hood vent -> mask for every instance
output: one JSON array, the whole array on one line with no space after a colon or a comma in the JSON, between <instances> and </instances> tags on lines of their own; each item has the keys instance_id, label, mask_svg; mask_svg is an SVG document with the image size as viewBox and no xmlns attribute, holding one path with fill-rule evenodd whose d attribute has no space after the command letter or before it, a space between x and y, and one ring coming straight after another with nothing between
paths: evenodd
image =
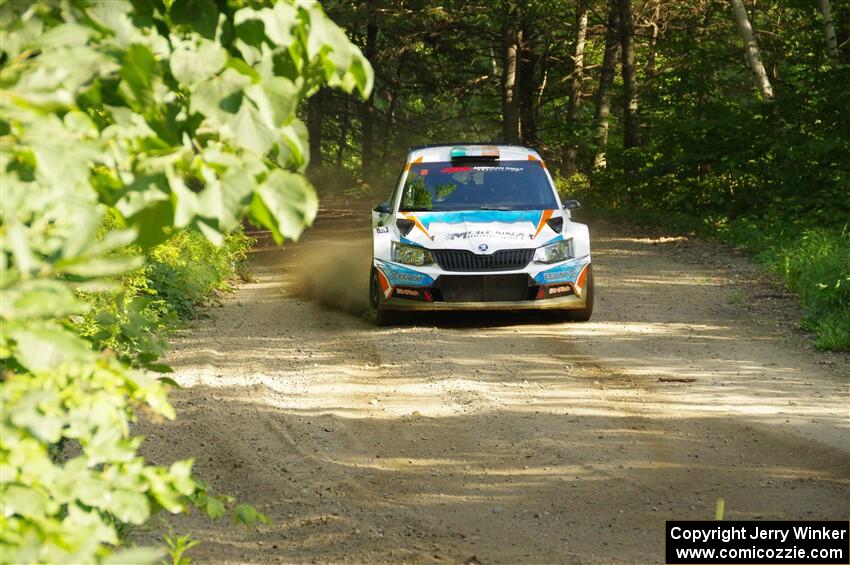
<instances>
[{"instance_id":1,"label":"hood vent","mask_svg":"<svg viewBox=\"0 0 850 565\"><path fill-rule=\"evenodd\" d=\"M405 219L397 219L396 224L399 231L402 236L407 236L416 224L413 221Z\"/></svg>"}]
</instances>

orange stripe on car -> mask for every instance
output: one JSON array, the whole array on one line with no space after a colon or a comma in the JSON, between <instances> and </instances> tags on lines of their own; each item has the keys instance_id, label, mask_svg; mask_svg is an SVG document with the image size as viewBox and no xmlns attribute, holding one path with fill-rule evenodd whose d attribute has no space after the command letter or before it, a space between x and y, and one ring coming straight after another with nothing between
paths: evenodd
<instances>
[{"instance_id":1,"label":"orange stripe on car","mask_svg":"<svg viewBox=\"0 0 850 565\"><path fill-rule=\"evenodd\" d=\"M584 286L586 282L587 274L589 265L586 265L582 270L578 277L576 282L576 286L581 290Z\"/></svg>"},{"instance_id":2,"label":"orange stripe on car","mask_svg":"<svg viewBox=\"0 0 850 565\"><path fill-rule=\"evenodd\" d=\"M544 225L545 225L546 221L550 219L554 213L554 210L545 210L542 214L537 226L536 232L533 237L537 237L542 230Z\"/></svg>"},{"instance_id":3,"label":"orange stripe on car","mask_svg":"<svg viewBox=\"0 0 850 565\"><path fill-rule=\"evenodd\" d=\"M433 240L433 238L425 227L415 215L407 213L402 213L405 218L413 222L415 226L425 234L429 239Z\"/></svg>"},{"instance_id":4,"label":"orange stripe on car","mask_svg":"<svg viewBox=\"0 0 850 565\"><path fill-rule=\"evenodd\" d=\"M546 169L546 166L543 160L533 155L529 154L527 158L529 162L530 161L538 162L542 168Z\"/></svg>"},{"instance_id":5,"label":"orange stripe on car","mask_svg":"<svg viewBox=\"0 0 850 565\"><path fill-rule=\"evenodd\" d=\"M385 296L385 298L389 298L389 297L392 292L392 288L388 279L385 274L380 270L382 269L377 269L378 276L380 285Z\"/></svg>"},{"instance_id":6,"label":"orange stripe on car","mask_svg":"<svg viewBox=\"0 0 850 565\"><path fill-rule=\"evenodd\" d=\"M405 168L405 172L408 172L413 164L420 163L422 162L423 158L421 155L414 160L413 161L406 164Z\"/></svg>"}]
</instances>

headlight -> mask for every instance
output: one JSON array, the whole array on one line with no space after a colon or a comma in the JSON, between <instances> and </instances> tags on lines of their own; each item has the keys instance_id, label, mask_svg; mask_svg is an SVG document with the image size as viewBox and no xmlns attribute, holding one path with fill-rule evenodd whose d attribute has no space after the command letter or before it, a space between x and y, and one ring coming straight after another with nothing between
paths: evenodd
<instances>
[{"instance_id":1,"label":"headlight","mask_svg":"<svg viewBox=\"0 0 850 565\"><path fill-rule=\"evenodd\" d=\"M392 242L392 261L409 265L420 266L432 264L433 260L431 254L427 249L398 242Z\"/></svg>"},{"instance_id":2,"label":"headlight","mask_svg":"<svg viewBox=\"0 0 850 565\"><path fill-rule=\"evenodd\" d=\"M536 263L543 263L548 264L560 262L574 257L572 238L551 244L537 249L532 260Z\"/></svg>"}]
</instances>

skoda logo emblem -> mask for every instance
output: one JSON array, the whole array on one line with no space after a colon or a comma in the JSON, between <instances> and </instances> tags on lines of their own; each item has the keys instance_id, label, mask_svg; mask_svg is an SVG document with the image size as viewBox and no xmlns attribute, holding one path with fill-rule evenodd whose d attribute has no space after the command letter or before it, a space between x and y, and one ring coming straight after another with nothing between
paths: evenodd
<instances>
[{"instance_id":1,"label":"skoda logo emblem","mask_svg":"<svg viewBox=\"0 0 850 565\"><path fill-rule=\"evenodd\" d=\"M479 251L483 252L482 253L486 252L489 248L490 247L486 244L480 244L478 247Z\"/></svg>"}]
</instances>

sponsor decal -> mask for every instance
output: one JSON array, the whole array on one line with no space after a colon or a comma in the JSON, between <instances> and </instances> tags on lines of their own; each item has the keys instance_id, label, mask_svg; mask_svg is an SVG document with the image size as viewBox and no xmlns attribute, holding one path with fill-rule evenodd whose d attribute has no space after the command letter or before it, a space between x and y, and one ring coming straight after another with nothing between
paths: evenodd
<instances>
[{"instance_id":1,"label":"sponsor decal","mask_svg":"<svg viewBox=\"0 0 850 565\"><path fill-rule=\"evenodd\" d=\"M556 282L575 282L577 278L588 263L570 263L572 264L561 265L538 274L534 277L537 282L547 283Z\"/></svg>"},{"instance_id":2,"label":"sponsor decal","mask_svg":"<svg viewBox=\"0 0 850 565\"><path fill-rule=\"evenodd\" d=\"M418 272L403 266L379 260L380 265L380 269L386 276L392 286L404 285L423 286L429 286L433 283L433 279L426 274Z\"/></svg>"},{"instance_id":3,"label":"sponsor decal","mask_svg":"<svg viewBox=\"0 0 850 565\"><path fill-rule=\"evenodd\" d=\"M422 274L403 273L399 273L393 272L391 274L391 278L396 281L418 282L422 282L426 276Z\"/></svg>"},{"instance_id":4,"label":"sponsor decal","mask_svg":"<svg viewBox=\"0 0 850 565\"><path fill-rule=\"evenodd\" d=\"M495 166L475 166L474 169L476 171L481 171L488 172L492 171L505 172L522 172L526 169L519 167Z\"/></svg>"},{"instance_id":5,"label":"sponsor decal","mask_svg":"<svg viewBox=\"0 0 850 565\"><path fill-rule=\"evenodd\" d=\"M418 297L419 295L419 291L411 289L401 288L397 288L395 292L399 295L404 295Z\"/></svg>"},{"instance_id":6,"label":"sponsor decal","mask_svg":"<svg viewBox=\"0 0 850 565\"><path fill-rule=\"evenodd\" d=\"M571 274L570 272L566 272L560 271L562 272L549 272L543 273L544 280L551 281L556 280L560 280L569 279Z\"/></svg>"},{"instance_id":7,"label":"sponsor decal","mask_svg":"<svg viewBox=\"0 0 850 565\"><path fill-rule=\"evenodd\" d=\"M441 234L442 238L448 241L474 239L498 239L514 241L528 239L533 236L526 232L513 232L497 230L474 230L470 231Z\"/></svg>"},{"instance_id":8,"label":"sponsor decal","mask_svg":"<svg viewBox=\"0 0 850 565\"><path fill-rule=\"evenodd\" d=\"M570 292L571 288L569 286L563 285L565 286L558 286L550 287L549 289L549 293L552 294Z\"/></svg>"},{"instance_id":9,"label":"sponsor decal","mask_svg":"<svg viewBox=\"0 0 850 565\"><path fill-rule=\"evenodd\" d=\"M389 231L389 227L385 226L381 226L383 227L378 227L375 232L380 234L383 233L388 233Z\"/></svg>"},{"instance_id":10,"label":"sponsor decal","mask_svg":"<svg viewBox=\"0 0 850 565\"><path fill-rule=\"evenodd\" d=\"M467 172L471 172L472 168L467 166L458 166L456 167L446 167L440 170L441 173L450 174Z\"/></svg>"}]
</instances>

